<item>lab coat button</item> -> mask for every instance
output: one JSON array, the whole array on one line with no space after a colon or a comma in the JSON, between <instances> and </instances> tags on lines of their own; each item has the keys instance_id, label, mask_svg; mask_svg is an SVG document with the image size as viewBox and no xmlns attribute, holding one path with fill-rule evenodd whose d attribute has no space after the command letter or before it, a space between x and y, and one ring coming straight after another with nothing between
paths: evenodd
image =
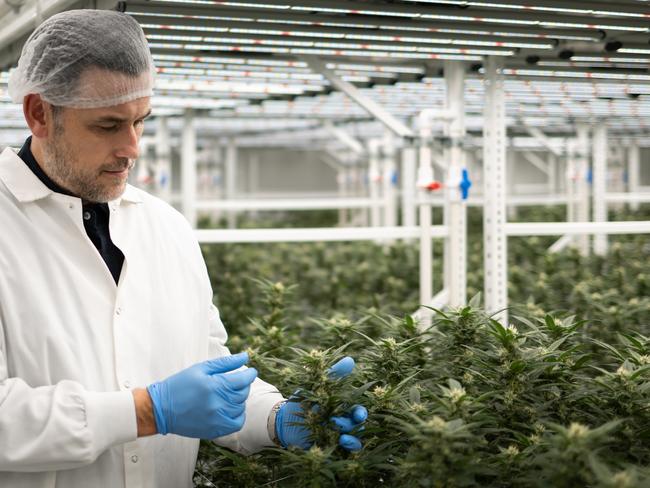
<instances>
[{"instance_id":1,"label":"lab coat button","mask_svg":"<svg viewBox=\"0 0 650 488\"><path fill-rule=\"evenodd\" d=\"M115 311L116 315L120 315L122 311L121 307L117 307Z\"/></svg>"},{"instance_id":2,"label":"lab coat button","mask_svg":"<svg viewBox=\"0 0 650 488\"><path fill-rule=\"evenodd\" d=\"M124 388L129 389L131 388L131 384L128 380L123 383Z\"/></svg>"},{"instance_id":3,"label":"lab coat button","mask_svg":"<svg viewBox=\"0 0 650 488\"><path fill-rule=\"evenodd\" d=\"M139 458L138 457L137 455L133 455L131 458L132 463L137 463Z\"/></svg>"}]
</instances>

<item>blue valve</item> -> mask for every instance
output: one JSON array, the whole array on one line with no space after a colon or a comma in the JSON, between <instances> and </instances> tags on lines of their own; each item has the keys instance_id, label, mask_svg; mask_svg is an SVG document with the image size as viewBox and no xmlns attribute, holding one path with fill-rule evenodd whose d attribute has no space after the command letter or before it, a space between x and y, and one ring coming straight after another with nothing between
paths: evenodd
<instances>
[{"instance_id":1,"label":"blue valve","mask_svg":"<svg viewBox=\"0 0 650 488\"><path fill-rule=\"evenodd\" d=\"M399 179L398 172L394 170L393 170L391 174L391 182L393 186L397 186L398 182L398 177Z\"/></svg>"},{"instance_id":2,"label":"blue valve","mask_svg":"<svg viewBox=\"0 0 650 488\"><path fill-rule=\"evenodd\" d=\"M469 190L472 185L472 183L468 175L468 171L466 168L462 169L462 177L461 181L459 185L461 191L462 199L465 200L468 198Z\"/></svg>"},{"instance_id":3,"label":"blue valve","mask_svg":"<svg viewBox=\"0 0 650 488\"><path fill-rule=\"evenodd\" d=\"M593 182L593 175L592 170L590 167L587 172L586 179L586 181L590 184L594 183Z\"/></svg>"}]
</instances>

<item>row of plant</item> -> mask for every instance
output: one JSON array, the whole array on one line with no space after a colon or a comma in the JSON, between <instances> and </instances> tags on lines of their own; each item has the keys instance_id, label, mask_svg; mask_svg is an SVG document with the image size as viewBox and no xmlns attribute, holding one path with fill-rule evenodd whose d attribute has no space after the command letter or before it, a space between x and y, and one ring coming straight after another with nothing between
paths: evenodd
<instances>
[{"instance_id":1,"label":"row of plant","mask_svg":"<svg viewBox=\"0 0 650 488\"><path fill-rule=\"evenodd\" d=\"M512 306L510 324L500 324L480 309L478 294L467 308L436 313L431 327L423 330L409 314L417 308L417 248L410 244L339 243L212 246L204 248L219 307L230 335L229 344L232 351L248 350L261 377L279 387L286 397L300 387L316 445L307 452L271 449L248 458L203 442L195 476L196 486L344 487L349 486L452 487L650 487L649 401L650 336L650 247L645 237L612 238L609 255L584 257L573 248L552 255L546 251L553 239L510 239L509 293ZM365 404L371 415L362 433L364 449L355 455L340 450L326 420L358 402ZM474 214L471 218L468 287L472 294L482 288L482 255L479 222ZM354 357L359 365L351 378L329 381L324 371L345 353ZM522 220L552 220L557 212L536 209L521 215ZM437 247L435 268L440 269L441 247ZM619 217L644 219L647 213Z\"/></svg>"},{"instance_id":2,"label":"row of plant","mask_svg":"<svg viewBox=\"0 0 650 488\"><path fill-rule=\"evenodd\" d=\"M269 449L248 458L203 442L195 476L196 486L239 487L357 487L382 486L419 487L649 487L650 437L650 339L636 332L620 334L615 347L600 340L592 323L569 318L512 316L514 325L501 324L481 311L477 295L467 307L446 312L437 311L429 328L419 327L410 315L399 317L370 312L354 320L338 314L325 319L311 319L308 329L289 319L290 297L296 290L278 283L260 282L258 298L265 311L247 325L245 336L236 337L231 347L247 349L261 377L277 385L286 396L299 387L315 445L308 451ZM365 448L353 454L336 447L336 436L327 426L327 419L361 402L371 413L363 431L359 433ZM354 356L358 365L353 376L342 380L328 380L327 369L344 354Z\"/></svg>"}]
</instances>

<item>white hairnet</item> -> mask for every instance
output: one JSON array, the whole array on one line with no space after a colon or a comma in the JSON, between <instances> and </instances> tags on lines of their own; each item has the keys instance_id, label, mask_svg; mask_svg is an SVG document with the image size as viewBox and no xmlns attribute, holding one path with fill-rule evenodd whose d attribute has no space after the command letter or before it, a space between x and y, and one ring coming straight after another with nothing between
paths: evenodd
<instances>
[{"instance_id":1,"label":"white hairnet","mask_svg":"<svg viewBox=\"0 0 650 488\"><path fill-rule=\"evenodd\" d=\"M98 10L71 10L52 16L36 28L23 47L17 68L11 72L8 85L9 94L14 102L21 103L27 94L40 94L42 98L53 105L76 108L92 108L112 106L152 95L155 70L147 42L141 27L131 16L116 11Z\"/></svg>"}]
</instances>

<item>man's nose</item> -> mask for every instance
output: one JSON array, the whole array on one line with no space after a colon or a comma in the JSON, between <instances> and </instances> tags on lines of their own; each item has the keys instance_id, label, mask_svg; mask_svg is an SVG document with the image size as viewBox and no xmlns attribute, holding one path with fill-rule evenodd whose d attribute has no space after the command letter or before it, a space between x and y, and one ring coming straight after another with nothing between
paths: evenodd
<instances>
[{"instance_id":1,"label":"man's nose","mask_svg":"<svg viewBox=\"0 0 650 488\"><path fill-rule=\"evenodd\" d=\"M119 158L127 158L133 160L137 159L139 155L139 134L136 128L131 126L123 132L119 147L114 155Z\"/></svg>"}]
</instances>

